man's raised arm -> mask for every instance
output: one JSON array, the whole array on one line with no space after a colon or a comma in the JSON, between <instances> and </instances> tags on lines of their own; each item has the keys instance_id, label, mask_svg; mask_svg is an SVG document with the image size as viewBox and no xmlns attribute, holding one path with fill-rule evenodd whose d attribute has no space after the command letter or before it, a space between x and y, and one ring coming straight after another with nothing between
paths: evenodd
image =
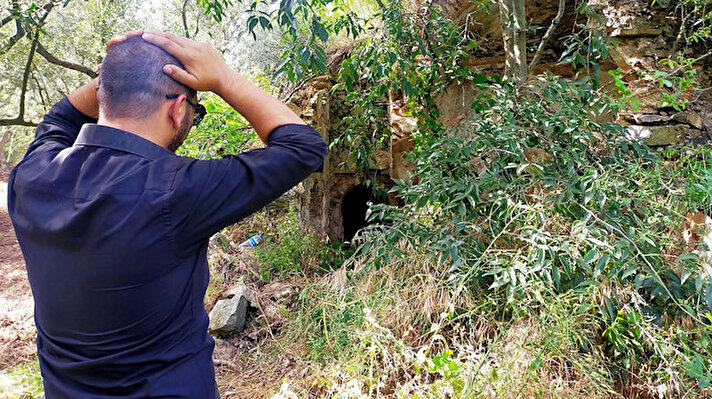
<instances>
[{"instance_id":1,"label":"man's raised arm","mask_svg":"<svg viewBox=\"0 0 712 399\"><path fill-rule=\"evenodd\" d=\"M67 147L72 146L83 124L96 122L98 115L98 103L96 91L98 84L98 79L93 79L56 103L39 124L37 128L34 141L29 146L25 156L29 155L41 147L50 150L58 151Z\"/></svg>"}]
</instances>

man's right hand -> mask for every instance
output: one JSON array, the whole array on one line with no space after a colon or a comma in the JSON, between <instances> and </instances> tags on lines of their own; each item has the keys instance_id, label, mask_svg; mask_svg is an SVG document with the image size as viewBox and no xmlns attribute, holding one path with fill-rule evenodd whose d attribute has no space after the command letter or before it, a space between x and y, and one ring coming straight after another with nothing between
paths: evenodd
<instances>
[{"instance_id":1,"label":"man's right hand","mask_svg":"<svg viewBox=\"0 0 712 399\"><path fill-rule=\"evenodd\" d=\"M167 33L150 31L143 34L143 39L160 47L177 58L184 65L185 70L173 65L167 65L163 67L164 72L177 81L198 91L213 91L248 120L263 142L267 143L269 134L279 126L287 124L306 124L303 120L279 100L253 84L229 67L218 53L209 45Z\"/></svg>"},{"instance_id":2,"label":"man's right hand","mask_svg":"<svg viewBox=\"0 0 712 399\"><path fill-rule=\"evenodd\" d=\"M185 70L173 65L167 65L163 67L164 72L180 83L199 91L211 91L221 95L227 77L232 76L233 72L218 53L208 44L194 41L190 39L163 32L147 31L141 36L144 40L160 47L178 59L184 65Z\"/></svg>"}]
</instances>

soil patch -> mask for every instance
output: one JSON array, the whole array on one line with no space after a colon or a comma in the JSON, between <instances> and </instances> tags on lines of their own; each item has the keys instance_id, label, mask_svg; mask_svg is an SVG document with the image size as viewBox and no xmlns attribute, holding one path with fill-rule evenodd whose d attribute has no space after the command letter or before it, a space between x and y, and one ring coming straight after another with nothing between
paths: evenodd
<instances>
[{"instance_id":1,"label":"soil patch","mask_svg":"<svg viewBox=\"0 0 712 399\"><path fill-rule=\"evenodd\" d=\"M7 196L7 182L0 182L0 371L34 360L36 351L35 344L35 338L36 332L33 320L33 301L31 291L26 272L23 257L7 212L6 200Z\"/></svg>"}]
</instances>

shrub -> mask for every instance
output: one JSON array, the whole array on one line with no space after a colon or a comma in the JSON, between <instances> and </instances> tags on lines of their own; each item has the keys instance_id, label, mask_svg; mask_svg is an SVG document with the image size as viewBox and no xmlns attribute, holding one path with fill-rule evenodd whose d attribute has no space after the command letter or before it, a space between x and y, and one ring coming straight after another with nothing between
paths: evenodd
<instances>
[{"instance_id":1,"label":"shrub","mask_svg":"<svg viewBox=\"0 0 712 399\"><path fill-rule=\"evenodd\" d=\"M662 362L678 371L648 374L649 379L676 392L706 383L711 369L705 353L712 316L712 272L702 239L697 209L710 201L709 180L712 175L709 149L697 150L672 161L661 159L645 146L626 138L623 126L602 122L617 112L618 103L596 94L587 78L575 82L551 76L540 78L528 94L517 96L508 84L482 86L479 101L472 105L481 115L454 131L418 134L416 150L412 153L417 179L400 180L394 190L406 206L374 205L371 216L386 222L365 232L358 252L363 274L418 253L426 259L433 259L456 304L458 297L481 294L491 303L504 307L505 318L531 311L521 305L547 302L554 296L570 292L578 295L579 312L596 314L600 319L600 335L604 348L619 365L616 372L626 381L640 368L656 369ZM665 340L668 329L686 319L699 338L692 351L680 342L671 344ZM452 311L454 317L468 312L461 307Z\"/></svg>"}]
</instances>

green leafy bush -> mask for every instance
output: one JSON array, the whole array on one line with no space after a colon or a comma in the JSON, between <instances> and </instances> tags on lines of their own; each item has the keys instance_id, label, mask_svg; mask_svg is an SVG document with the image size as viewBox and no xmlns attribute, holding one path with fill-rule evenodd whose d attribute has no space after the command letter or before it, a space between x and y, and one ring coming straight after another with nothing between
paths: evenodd
<instances>
[{"instance_id":1,"label":"green leafy bush","mask_svg":"<svg viewBox=\"0 0 712 399\"><path fill-rule=\"evenodd\" d=\"M523 301L546 302L552 293L573 292L580 296L579 312L596 312L601 318L601 337L614 359L620 358L622 376L646 363L666 360L671 353L681 353L681 359L688 359L680 346L671 346L650 332L688 319L701 335L712 321L712 273L702 240L683 242L682 237L691 222L686 216L710 201L708 186L712 170L710 149L703 149L670 162L659 158L644 146L626 138L623 126L598 121L617 111L617 102L597 95L587 79L574 82L552 76L540 78L529 94L517 97L509 85L481 85L480 101L474 105L481 115L454 131L417 135L418 144L411 158L416 164L414 175L419 178L400 180L394 190L406 206L375 205L371 216L387 222L365 232L358 253L366 271L409 257L413 251L435 261L446 273L445 281L454 296L479 294L517 314ZM688 376L708 376L710 364L683 362L694 370Z\"/></svg>"},{"instance_id":2,"label":"green leafy bush","mask_svg":"<svg viewBox=\"0 0 712 399\"><path fill-rule=\"evenodd\" d=\"M186 140L180 148L178 154L202 159L219 158L223 156L241 152L248 148L255 136L253 131L245 119L227 103L214 94L208 94L201 102L206 108L207 113L201 124L193 128Z\"/></svg>"}]
</instances>

